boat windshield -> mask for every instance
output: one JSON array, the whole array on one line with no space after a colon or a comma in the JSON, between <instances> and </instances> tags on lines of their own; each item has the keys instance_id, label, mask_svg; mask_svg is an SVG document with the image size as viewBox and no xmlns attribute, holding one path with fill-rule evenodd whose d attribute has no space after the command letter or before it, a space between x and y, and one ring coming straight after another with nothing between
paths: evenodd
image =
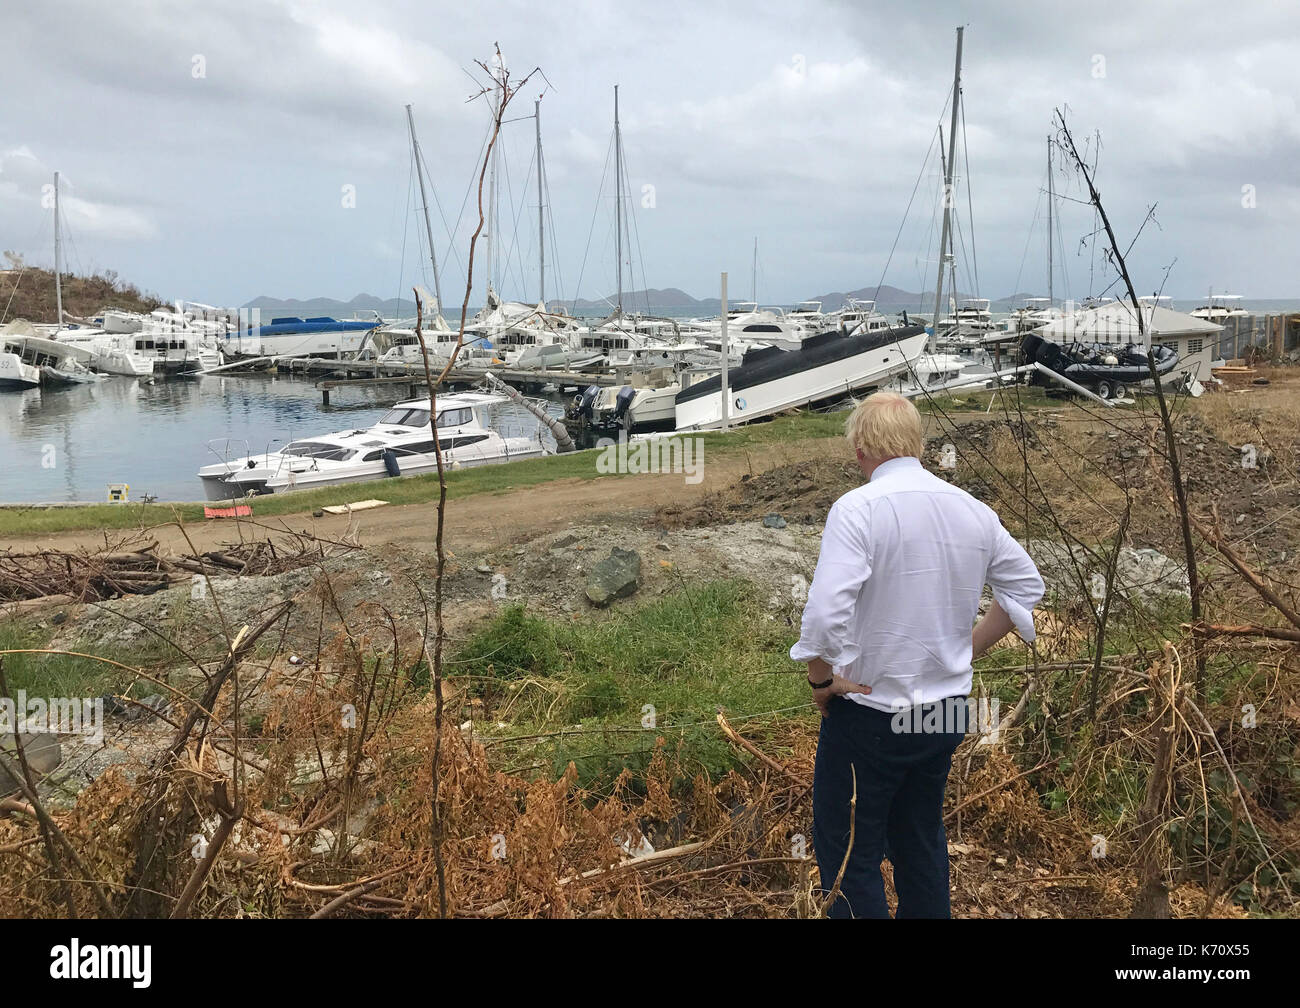
<instances>
[{"instance_id":1,"label":"boat windshield","mask_svg":"<svg viewBox=\"0 0 1300 1008\"><path fill-rule=\"evenodd\" d=\"M356 454L356 450L344 447L321 442L299 441L290 444L283 449L283 454L292 456L340 461L344 461Z\"/></svg>"},{"instance_id":2,"label":"boat windshield","mask_svg":"<svg viewBox=\"0 0 1300 1008\"><path fill-rule=\"evenodd\" d=\"M379 424L413 427L425 427L429 425L430 411L424 409L405 407L396 407L388 411L380 420Z\"/></svg>"}]
</instances>

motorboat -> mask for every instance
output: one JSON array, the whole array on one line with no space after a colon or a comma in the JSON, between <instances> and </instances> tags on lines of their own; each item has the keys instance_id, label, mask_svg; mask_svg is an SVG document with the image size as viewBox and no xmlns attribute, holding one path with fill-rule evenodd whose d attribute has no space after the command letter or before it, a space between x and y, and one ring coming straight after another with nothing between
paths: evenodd
<instances>
[{"instance_id":1,"label":"motorboat","mask_svg":"<svg viewBox=\"0 0 1300 1008\"><path fill-rule=\"evenodd\" d=\"M1023 358L1027 364L1037 365L1093 392L1103 399L1124 398L1129 386L1135 386L1151 378L1147 347L1134 343L1124 345L1086 342L1057 344L1029 332L1020 344ZM1163 376L1173 370L1178 363L1178 352L1172 347L1156 344L1151 347L1157 373ZM1039 379L1040 384L1050 378Z\"/></svg>"},{"instance_id":2,"label":"motorboat","mask_svg":"<svg viewBox=\"0 0 1300 1008\"><path fill-rule=\"evenodd\" d=\"M1222 326L1230 318L1249 317L1250 313L1239 304L1242 299L1242 295L1224 294L1217 295L1210 293L1207 303L1188 313L1193 316Z\"/></svg>"},{"instance_id":3,"label":"motorboat","mask_svg":"<svg viewBox=\"0 0 1300 1008\"><path fill-rule=\"evenodd\" d=\"M860 389L883 386L896 374L906 370L924 350L927 337L923 327L906 323L891 329L845 336L837 329L806 339L798 350L783 351L776 348L747 352L740 367L728 373L728 422L744 423L786 410L838 399ZM676 430L714 429L723 423L720 373L681 389L675 397Z\"/></svg>"},{"instance_id":4,"label":"motorboat","mask_svg":"<svg viewBox=\"0 0 1300 1008\"><path fill-rule=\"evenodd\" d=\"M453 469L513 461L545 454L539 440L526 437L504 437L490 427L490 408L510 401L504 394L464 393L437 396L436 445L431 431L431 400L417 399L395 404L371 427L336 432L293 441L278 451L229 459L229 441L219 450L215 441L208 446L221 461L200 468L198 474L208 500L226 500L437 471L439 448L444 468Z\"/></svg>"}]
</instances>

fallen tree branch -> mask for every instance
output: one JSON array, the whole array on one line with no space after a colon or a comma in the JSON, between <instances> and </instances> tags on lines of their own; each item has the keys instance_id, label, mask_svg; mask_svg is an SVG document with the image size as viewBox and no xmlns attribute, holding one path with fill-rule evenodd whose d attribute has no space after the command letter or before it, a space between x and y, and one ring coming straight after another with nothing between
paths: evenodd
<instances>
[{"instance_id":1,"label":"fallen tree branch","mask_svg":"<svg viewBox=\"0 0 1300 1008\"><path fill-rule=\"evenodd\" d=\"M774 771L788 777L796 784L802 787L808 785L809 781L773 759L767 756L752 743L742 737L727 721L721 708L719 708L716 717L717 722L724 735L735 745L752 755Z\"/></svg>"}]
</instances>

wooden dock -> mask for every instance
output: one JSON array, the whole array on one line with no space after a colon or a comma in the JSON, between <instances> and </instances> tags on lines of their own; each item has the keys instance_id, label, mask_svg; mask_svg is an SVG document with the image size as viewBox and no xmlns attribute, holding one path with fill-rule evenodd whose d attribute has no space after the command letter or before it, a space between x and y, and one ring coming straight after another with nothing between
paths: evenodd
<instances>
[{"instance_id":1,"label":"wooden dock","mask_svg":"<svg viewBox=\"0 0 1300 1008\"><path fill-rule=\"evenodd\" d=\"M409 398L418 398L427 392L425 369L422 364L415 363L339 360L315 358L294 358L279 365L292 373L328 375L314 385L322 394L323 404L328 406L332 389L408 385ZM527 390L553 384L562 389L581 389L591 385L610 386L630 383L630 375L614 371L594 372L575 372L517 369L502 365L484 369L453 369L444 381L445 386L476 385L482 381L485 369L503 381Z\"/></svg>"}]
</instances>

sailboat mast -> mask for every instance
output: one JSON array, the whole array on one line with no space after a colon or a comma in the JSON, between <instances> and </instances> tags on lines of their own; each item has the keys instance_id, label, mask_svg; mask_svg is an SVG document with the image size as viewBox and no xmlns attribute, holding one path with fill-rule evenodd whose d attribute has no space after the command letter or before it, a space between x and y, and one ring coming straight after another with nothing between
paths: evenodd
<instances>
[{"instance_id":1,"label":"sailboat mast","mask_svg":"<svg viewBox=\"0 0 1300 1008\"><path fill-rule=\"evenodd\" d=\"M1049 309L1053 303L1053 233L1054 199L1052 169L1052 153L1051 136L1048 140L1048 195L1049 199L1048 214L1048 283Z\"/></svg>"},{"instance_id":2,"label":"sailboat mast","mask_svg":"<svg viewBox=\"0 0 1300 1008\"><path fill-rule=\"evenodd\" d=\"M489 203L486 216L486 231L488 274L488 289L490 293L494 288L495 261L494 256L494 241L496 221L496 174L499 145L493 144L490 161L489 184ZM494 116L499 118L500 110L498 106L494 111Z\"/></svg>"},{"instance_id":3,"label":"sailboat mast","mask_svg":"<svg viewBox=\"0 0 1300 1008\"><path fill-rule=\"evenodd\" d=\"M406 104L406 109L416 172L421 193L423 214L435 289L435 294L438 304L438 310L441 311L442 303L439 273L436 260L436 254L429 216L427 195L422 167L422 157L415 130L411 104Z\"/></svg>"},{"instance_id":4,"label":"sailboat mast","mask_svg":"<svg viewBox=\"0 0 1300 1008\"><path fill-rule=\"evenodd\" d=\"M751 299L755 304L757 308L757 292L756 290L757 274L758 238L755 237L754 245L751 286Z\"/></svg>"},{"instance_id":5,"label":"sailboat mast","mask_svg":"<svg viewBox=\"0 0 1300 1008\"><path fill-rule=\"evenodd\" d=\"M936 286L935 309L932 331L929 343L929 352L936 353L945 262L950 241L951 215L953 201L953 172L955 153L955 143L960 95L961 58L964 28L958 26L955 65L947 159L944 171L944 211Z\"/></svg>"},{"instance_id":6,"label":"sailboat mast","mask_svg":"<svg viewBox=\"0 0 1300 1008\"><path fill-rule=\"evenodd\" d=\"M545 300L545 258L544 235L543 188L542 148L540 125L540 98L535 103L537 180L538 204L539 250L539 305L544 304Z\"/></svg>"},{"instance_id":7,"label":"sailboat mast","mask_svg":"<svg viewBox=\"0 0 1300 1008\"><path fill-rule=\"evenodd\" d=\"M622 243L622 164L618 93L619 85L614 86L614 114L616 173L616 253L618 265L617 296L617 306L620 317L622 313L623 304Z\"/></svg>"},{"instance_id":8,"label":"sailboat mast","mask_svg":"<svg viewBox=\"0 0 1300 1008\"><path fill-rule=\"evenodd\" d=\"M59 195L59 172L55 171L54 176L54 225L55 247L55 279L58 327L62 327L64 318L61 285L61 247L60 224Z\"/></svg>"}]
</instances>

